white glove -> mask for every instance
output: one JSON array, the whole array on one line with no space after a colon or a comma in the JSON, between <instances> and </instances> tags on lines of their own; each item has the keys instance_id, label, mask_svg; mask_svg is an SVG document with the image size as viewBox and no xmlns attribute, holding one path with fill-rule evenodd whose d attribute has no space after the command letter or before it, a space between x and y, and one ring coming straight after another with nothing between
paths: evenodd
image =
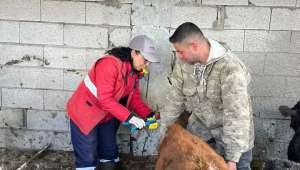
<instances>
[{"instance_id":1,"label":"white glove","mask_svg":"<svg viewBox=\"0 0 300 170\"><path fill-rule=\"evenodd\" d=\"M131 125L132 124L138 128L138 129L142 129L145 125L145 121L142 119L135 116L134 116L128 121Z\"/></svg>"}]
</instances>

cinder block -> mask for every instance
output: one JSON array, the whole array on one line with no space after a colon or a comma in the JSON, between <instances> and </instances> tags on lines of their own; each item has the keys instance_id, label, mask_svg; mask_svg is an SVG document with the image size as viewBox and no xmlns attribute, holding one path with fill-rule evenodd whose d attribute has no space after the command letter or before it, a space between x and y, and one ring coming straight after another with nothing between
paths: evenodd
<instances>
[{"instance_id":1,"label":"cinder block","mask_svg":"<svg viewBox=\"0 0 300 170\"><path fill-rule=\"evenodd\" d=\"M296 3L296 0L249 0L249 4L250 3L256 6L272 6L270 7L280 6L295 7Z\"/></svg>"},{"instance_id":2,"label":"cinder block","mask_svg":"<svg viewBox=\"0 0 300 170\"><path fill-rule=\"evenodd\" d=\"M270 53L266 56L265 69L265 74L272 75L292 76L299 76L300 72L299 67L300 63L299 56L298 54L280 53Z\"/></svg>"},{"instance_id":3,"label":"cinder block","mask_svg":"<svg viewBox=\"0 0 300 170\"><path fill-rule=\"evenodd\" d=\"M27 77L32 75L29 74L21 68L7 67L3 67L0 71L1 77L0 86L3 87L22 87L24 82L23 75L20 75L20 73L23 74L21 73L25 74L24 73L28 75ZM25 80L26 82L26 77Z\"/></svg>"},{"instance_id":4,"label":"cinder block","mask_svg":"<svg viewBox=\"0 0 300 170\"><path fill-rule=\"evenodd\" d=\"M267 54L265 53L250 53L246 52L242 53L240 52L235 54L243 61L246 66L248 70L251 74L256 74L263 75L264 70L264 66L265 58Z\"/></svg>"},{"instance_id":5,"label":"cinder block","mask_svg":"<svg viewBox=\"0 0 300 170\"><path fill-rule=\"evenodd\" d=\"M73 23L85 23L85 2L62 1L61 1L41 1L41 12L42 12L41 16L41 20L44 21L56 22Z\"/></svg>"},{"instance_id":6,"label":"cinder block","mask_svg":"<svg viewBox=\"0 0 300 170\"><path fill-rule=\"evenodd\" d=\"M35 88L54 89L62 89L63 87L63 71L61 70L46 69L36 68L30 68L10 67L3 67L0 71L0 72L3 76L1 77L0 86L3 87L8 87L29 88Z\"/></svg>"},{"instance_id":7,"label":"cinder block","mask_svg":"<svg viewBox=\"0 0 300 170\"><path fill-rule=\"evenodd\" d=\"M119 29L117 28L113 30L110 34L110 42L112 45L113 46L123 46L127 47L129 44L129 43L131 36L131 29Z\"/></svg>"},{"instance_id":8,"label":"cinder block","mask_svg":"<svg viewBox=\"0 0 300 170\"><path fill-rule=\"evenodd\" d=\"M259 125L255 127L259 129L259 133L256 134L258 135L265 138L269 138L273 140L273 141L282 142L286 142L288 143L291 139L294 133L294 132L290 127L290 120L282 120L276 119L278 120L272 119L261 119L260 124L257 124Z\"/></svg>"},{"instance_id":9,"label":"cinder block","mask_svg":"<svg viewBox=\"0 0 300 170\"><path fill-rule=\"evenodd\" d=\"M48 44L59 45L63 45L63 24L59 24L37 23L24 22L20 23L20 41L21 43L38 44Z\"/></svg>"},{"instance_id":10,"label":"cinder block","mask_svg":"<svg viewBox=\"0 0 300 170\"><path fill-rule=\"evenodd\" d=\"M269 149L267 149L267 154L266 152L267 156L265 157L272 158L270 157L276 158L283 159L287 160L287 150L290 139L286 139L285 142L277 142L279 141L271 142L265 146ZM282 167L286 167L286 165L284 162Z\"/></svg>"},{"instance_id":11,"label":"cinder block","mask_svg":"<svg viewBox=\"0 0 300 170\"><path fill-rule=\"evenodd\" d=\"M178 5L178 3L179 3L183 4L181 3L188 1L192 1L190 0L171 0L167 1L155 0L149 0L145 1L142 1L144 6L149 6L162 7Z\"/></svg>"},{"instance_id":12,"label":"cinder block","mask_svg":"<svg viewBox=\"0 0 300 170\"><path fill-rule=\"evenodd\" d=\"M134 155L138 156L147 155L158 155L158 151L159 150L155 149L159 147L159 140L156 140L160 138L160 136L159 131L154 131L148 132L142 131L141 134L138 139L136 143L135 141L133 144ZM146 145L143 144L146 143Z\"/></svg>"},{"instance_id":13,"label":"cinder block","mask_svg":"<svg viewBox=\"0 0 300 170\"><path fill-rule=\"evenodd\" d=\"M28 108L39 109L43 109L43 92L42 90L22 89L14 89L2 88L2 106L8 107L19 108Z\"/></svg>"},{"instance_id":14,"label":"cinder block","mask_svg":"<svg viewBox=\"0 0 300 170\"><path fill-rule=\"evenodd\" d=\"M244 51L255 52L289 52L290 50L290 42L291 32L289 31L262 31L250 30L246 30L245 33L245 38Z\"/></svg>"},{"instance_id":15,"label":"cinder block","mask_svg":"<svg viewBox=\"0 0 300 170\"><path fill-rule=\"evenodd\" d=\"M275 140L268 138L265 136L256 136L255 143L254 145L256 146L254 149L254 155L253 157L260 159L267 159L274 158L274 157L287 160L287 149L290 139L286 139L286 141L284 142L279 142ZM281 167L286 167L286 165L284 165Z\"/></svg>"},{"instance_id":16,"label":"cinder block","mask_svg":"<svg viewBox=\"0 0 300 170\"><path fill-rule=\"evenodd\" d=\"M18 22L14 22L0 21L0 42L14 42L18 43L19 41L19 24Z\"/></svg>"},{"instance_id":17,"label":"cinder block","mask_svg":"<svg viewBox=\"0 0 300 170\"><path fill-rule=\"evenodd\" d=\"M79 1L88 2L95 2L106 1L104 0L81 0Z\"/></svg>"},{"instance_id":18,"label":"cinder block","mask_svg":"<svg viewBox=\"0 0 300 170\"><path fill-rule=\"evenodd\" d=\"M22 128L23 126L23 121L24 117L23 112L25 112L25 110L21 109L1 109L0 112L0 127L7 127L18 128Z\"/></svg>"},{"instance_id":19,"label":"cinder block","mask_svg":"<svg viewBox=\"0 0 300 170\"><path fill-rule=\"evenodd\" d=\"M46 111L32 110L28 110L27 115L27 127L28 129L37 130L42 130L61 131L68 131L69 129L69 120L65 112L55 111Z\"/></svg>"},{"instance_id":20,"label":"cinder block","mask_svg":"<svg viewBox=\"0 0 300 170\"><path fill-rule=\"evenodd\" d=\"M47 62L45 66L46 67L58 68L77 69L86 69L85 60L86 53L85 49L62 48L50 47L45 47L44 50L44 57Z\"/></svg>"},{"instance_id":21,"label":"cinder block","mask_svg":"<svg viewBox=\"0 0 300 170\"><path fill-rule=\"evenodd\" d=\"M272 16L270 28L272 30L300 30L300 9L296 9L278 8L274 8L272 11Z\"/></svg>"},{"instance_id":22,"label":"cinder block","mask_svg":"<svg viewBox=\"0 0 300 170\"><path fill-rule=\"evenodd\" d=\"M202 0L202 4L205 5L248 5L248 0L213 0L215 1L209 0Z\"/></svg>"},{"instance_id":23,"label":"cinder block","mask_svg":"<svg viewBox=\"0 0 300 170\"><path fill-rule=\"evenodd\" d=\"M7 129L6 131L5 140L4 140L6 147L10 148L9 147L21 149L39 149L46 145L46 144L50 143L51 139L51 137L48 132L29 131L18 129Z\"/></svg>"},{"instance_id":24,"label":"cinder block","mask_svg":"<svg viewBox=\"0 0 300 170\"><path fill-rule=\"evenodd\" d=\"M119 0L117 1L121 3L125 3L132 4L133 2L133 0Z\"/></svg>"},{"instance_id":25,"label":"cinder block","mask_svg":"<svg viewBox=\"0 0 300 170\"><path fill-rule=\"evenodd\" d=\"M254 118L255 126L255 135L258 137L256 138L270 139L274 140L275 136L276 128L276 123L275 121L271 119L257 118L255 120ZM260 139L261 142L262 139Z\"/></svg>"},{"instance_id":26,"label":"cinder block","mask_svg":"<svg viewBox=\"0 0 300 170\"><path fill-rule=\"evenodd\" d=\"M0 87L0 107L2 107L2 89Z\"/></svg>"},{"instance_id":27,"label":"cinder block","mask_svg":"<svg viewBox=\"0 0 300 170\"><path fill-rule=\"evenodd\" d=\"M124 4L119 7L108 6L97 3L92 3L87 2L86 5L86 23L89 24L104 24L111 25L126 26L130 26L130 25L131 5L127 4Z\"/></svg>"},{"instance_id":28,"label":"cinder block","mask_svg":"<svg viewBox=\"0 0 300 170\"><path fill-rule=\"evenodd\" d=\"M79 84L83 79L86 73L84 71L74 70L64 70L64 79L63 84L64 88L62 89L67 90L75 90Z\"/></svg>"},{"instance_id":29,"label":"cinder block","mask_svg":"<svg viewBox=\"0 0 300 170\"><path fill-rule=\"evenodd\" d=\"M97 60L105 55L105 50L101 50L87 49L86 52L86 70L88 71L91 67Z\"/></svg>"},{"instance_id":30,"label":"cinder block","mask_svg":"<svg viewBox=\"0 0 300 170\"><path fill-rule=\"evenodd\" d=\"M118 134L117 137L117 142L118 148L120 153L130 153L130 132L127 134ZM119 129L122 128L121 126Z\"/></svg>"},{"instance_id":31,"label":"cinder block","mask_svg":"<svg viewBox=\"0 0 300 170\"><path fill-rule=\"evenodd\" d=\"M228 17L225 21L225 28L232 29L264 29L268 30L269 29L269 25L271 12L270 8L247 7L246 7L226 7L226 13Z\"/></svg>"},{"instance_id":32,"label":"cinder block","mask_svg":"<svg viewBox=\"0 0 300 170\"><path fill-rule=\"evenodd\" d=\"M147 6L137 5L133 7L134 9L132 16L131 15L132 21L132 25L136 25L145 26L145 25L170 27L171 26L172 16L172 8L171 8L168 6L160 6L161 1L160 0L156 6L153 6L152 4L149 6ZM163 1L166 2L170 2L168 1Z\"/></svg>"},{"instance_id":33,"label":"cinder block","mask_svg":"<svg viewBox=\"0 0 300 170\"><path fill-rule=\"evenodd\" d=\"M72 151L73 149L71 142L71 137L70 133L65 133L61 132L63 133L54 133L53 137L52 144L56 151L57 150Z\"/></svg>"},{"instance_id":34,"label":"cinder block","mask_svg":"<svg viewBox=\"0 0 300 170\"><path fill-rule=\"evenodd\" d=\"M232 51L243 51L244 33L244 31L242 30L225 30L221 31L207 30L202 30L205 36L226 44Z\"/></svg>"},{"instance_id":35,"label":"cinder block","mask_svg":"<svg viewBox=\"0 0 300 170\"><path fill-rule=\"evenodd\" d=\"M289 119L284 117L283 117L279 111L278 108L280 105L286 105L292 107L298 100L298 98L282 97L259 97L256 96L252 97L252 104L255 115L260 115L258 116L262 118L275 119Z\"/></svg>"},{"instance_id":36,"label":"cinder block","mask_svg":"<svg viewBox=\"0 0 300 170\"><path fill-rule=\"evenodd\" d=\"M286 87L285 78L280 76L264 76L252 75L252 80L250 84L249 89L251 96L266 97L285 97L286 95Z\"/></svg>"},{"instance_id":37,"label":"cinder block","mask_svg":"<svg viewBox=\"0 0 300 170\"><path fill-rule=\"evenodd\" d=\"M287 77L287 93L286 95L290 97L297 98L299 98L300 94L300 87L299 89L300 82L300 78L298 77Z\"/></svg>"},{"instance_id":38,"label":"cinder block","mask_svg":"<svg viewBox=\"0 0 300 170\"><path fill-rule=\"evenodd\" d=\"M62 91L58 91L46 90L45 93L44 100L45 106L45 110L65 110L66 108L67 101L71 95L74 93L72 92Z\"/></svg>"},{"instance_id":39,"label":"cinder block","mask_svg":"<svg viewBox=\"0 0 300 170\"><path fill-rule=\"evenodd\" d=\"M42 66L44 62L43 59L43 48L41 47L36 46L16 45L10 45L0 44L0 65L11 65L30 66Z\"/></svg>"},{"instance_id":40,"label":"cinder block","mask_svg":"<svg viewBox=\"0 0 300 170\"><path fill-rule=\"evenodd\" d=\"M158 57L160 57L160 64L150 64L150 67L153 67L156 68L151 71L151 74L155 75L163 73L161 72L163 71L167 71L161 67L158 66L161 65L169 65L172 53L173 48L171 43L169 41L170 34L168 29L163 27L143 26L134 26L132 30L132 37L135 37L133 36L144 34L152 38L155 44Z\"/></svg>"},{"instance_id":41,"label":"cinder block","mask_svg":"<svg viewBox=\"0 0 300 170\"><path fill-rule=\"evenodd\" d=\"M192 22L194 23L201 28L212 28L213 23L216 19L217 13L217 9L212 7L173 7L172 12L171 22L171 26L172 28L176 28L180 25L185 22Z\"/></svg>"},{"instance_id":42,"label":"cinder block","mask_svg":"<svg viewBox=\"0 0 300 170\"><path fill-rule=\"evenodd\" d=\"M22 0L1 0L0 3L0 19L17 20L22 20L39 21L40 19L40 0L27 0L26 3Z\"/></svg>"},{"instance_id":43,"label":"cinder block","mask_svg":"<svg viewBox=\"0 0 300 170\"><path fill-rule=\"evenodd\" d=\"M266 158L266 146L264 145L268 144L268 141L265 139L261 137L257 137L256 135L254 143L255 147L256 146L253 150L253 158L254 156L257 160L258 159L262 160Z\"/></svg>"},{"instance_id":44,"label":"cinder block","mask_svg":"<svg viewBox=\"0 0 300 170\"><path fill-rule=\"evenodd\" d=\"M292 32L291 43L291 52L298 53L300 53L300 31L296 31L298 32Z\"/></svg>"},{"instance_id":45,"label":"cinder block","mask_svg":"<svg viewBox=\"0 0 300 170\"><path fill-rule=\"evenodd\" d=\"M63 150L67 151L71 150L72 144L71 146L70 139L70 133L64 133L45 131L24 130L20 129L8 129L7 131L6 129L5 141L6 147L10 148L25 149L31 149L38 150L51 143L51 149L56 150Z\"/></svg>"},{"instance_id":46,"label":"cinder block","mask_svg":"<svg viewBox=\"0 0 300 170\"><path fill-rule=\"evenodd\" d=\"M64 44L70 46L82 47L101 48L107 48L108 46L108 30L105 28L86 26L64 25Z\"/></svg>"},{"instance_id":47,"label":"cinder block","mask_svg":"<svg viewBox=\"0 0 300 170\"><path fill-rule=\"evenodd\" d=\"M194 3L198 0L181 0L182 2L187 3Z\"/></svg>"},{"instance_id":48,"label":"cinder block","mask_svg":"<svg viewBox=\"0 0 300 170\"><path fill-rule=\"evenodd\" d=\"M5 148L6 147L7 129L0 129L0 146L1 148Z\"/></svg>"}]
</instances>

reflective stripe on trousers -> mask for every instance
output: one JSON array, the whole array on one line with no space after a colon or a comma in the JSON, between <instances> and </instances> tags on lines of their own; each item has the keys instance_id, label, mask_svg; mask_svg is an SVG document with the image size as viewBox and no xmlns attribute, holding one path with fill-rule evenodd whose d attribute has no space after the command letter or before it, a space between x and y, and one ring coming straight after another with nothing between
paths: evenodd
<instances>
[{"instance_id":1,"label":"reflective stripe on trousers","mask_svg":"<svg viewBox=\"0 0 300 170\"><path fill-rule=\"evenodd\" d=\"M113 160L101 159L100 158L100 163L103 163L112 162L116 163L120 161L119 157L117 157L117 158Z\"/></svg>"},{"instance_id":2,"label":"reflective stripe on trousers","mask_svg":"<svg viewBox=\"0 0 300 170\"><path fill-rule=\"evenodd\" d=\"M95 170L95 167L85 167L83 168L76 168L76 170Z\"/></svg>"}]
</instances>

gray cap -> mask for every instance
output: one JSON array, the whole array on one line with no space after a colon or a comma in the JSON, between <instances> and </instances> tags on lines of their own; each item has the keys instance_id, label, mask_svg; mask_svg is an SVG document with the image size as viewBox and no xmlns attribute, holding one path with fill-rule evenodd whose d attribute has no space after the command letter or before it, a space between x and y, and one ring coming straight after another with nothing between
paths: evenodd
<instances>
[{"instance_id":1,"label":"gray cap","mask_svg":"<svg viewBox=\"0 0 300 170\"><path fill-rule=\"evenodd\" d=\"M137 36L136 36L131 40L129 44L129 48L140 51L142 55L143 55L145 59L151 62L158 62L160 61L156 54L155 46L154 43L148 36L144 35L139 35Z\"/></svg>"}]
</instances>

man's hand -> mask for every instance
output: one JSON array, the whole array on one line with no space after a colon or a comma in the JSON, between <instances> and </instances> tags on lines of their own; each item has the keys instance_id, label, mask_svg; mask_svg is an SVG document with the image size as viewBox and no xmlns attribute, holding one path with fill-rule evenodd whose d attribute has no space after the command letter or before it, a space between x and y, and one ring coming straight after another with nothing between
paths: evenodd
<instances>
[{"instance_id":1,"label":"man's hand","mask_svg":"<svg viewBox=\"0 0 300 170\"><path fill-rule=\"evenodd\" d=\"M228 170L237 170L236 164L237 163L233 161L229 161L227 162Z\"/></svg>"}]
</instances>

